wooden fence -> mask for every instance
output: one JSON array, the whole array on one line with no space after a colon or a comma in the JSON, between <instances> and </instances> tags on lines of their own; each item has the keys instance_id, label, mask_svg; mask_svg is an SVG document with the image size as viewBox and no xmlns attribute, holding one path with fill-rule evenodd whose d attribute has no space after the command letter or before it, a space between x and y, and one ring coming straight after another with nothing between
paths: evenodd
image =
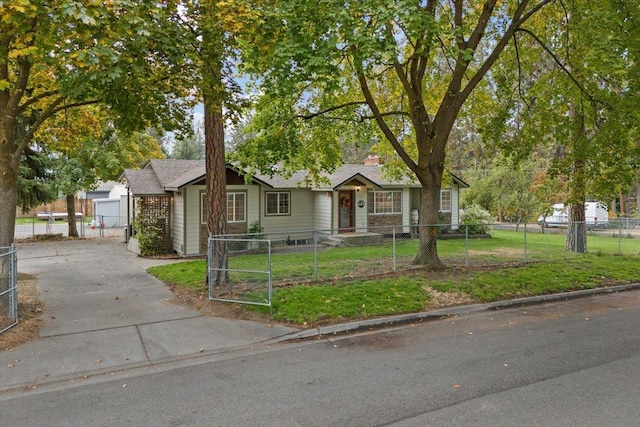
<instances>
[{"instance_id":1,"label":"wooden fence","mask_svg":"<svg viewBox=\"0 0 640 427\"><path fill-rule=\"evenodd\" d=\"M23 213L21 209L17 208L16 214L17 218L34 217L40 212L67 212L66 199L57 199L57 200L44 204L32 209L26 213ZM85 218L93 215L93 204L91 199L75 199L75 209L77 213L84 213Z\"/></svg>"}]
</instances>

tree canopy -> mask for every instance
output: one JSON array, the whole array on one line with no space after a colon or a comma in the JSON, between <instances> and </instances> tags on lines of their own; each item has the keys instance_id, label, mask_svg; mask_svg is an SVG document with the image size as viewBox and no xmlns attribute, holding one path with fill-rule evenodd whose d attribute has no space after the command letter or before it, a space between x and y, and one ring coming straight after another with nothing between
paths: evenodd
<instances>
[{"instance_id":1,"label":"tree canopy","mask_svg":"<svg viewBox=\"0 0 640 427\"><path fill-rule=\"evenodd\" d=\"M63 0L53 3L41 0L0 1L0 163L0 196L3 202L0 207L0 246L6 246L13 241L17 181L20 158L44 123L62 111L89 104L103 104L114 126L124 130L144 129L153 122L169 129L185 121L189 110L193 75L189 62L185 60L184 47L189 45L194 36L181 25L180 1L145 2L118 0L107 2L82 2Z\"/></svg>"},{"instance_id":2,"label":"tree canopy","mask_svg":"<svg viewBox=\"0 0 640 427\"><path fill-rule=\"evenodd\" d=\"M391 145L402 167L422 185L420 247L414 262L437 268L443 267L437 255L437 228L439 199L449 138L459 113L510 44L514 36L534 17L559 6L551 0L488 1L460 0L445 2L430 0L421 2L398 0L391 2L383 0L308 2L303 0L278 1L261 13L263 36L272 39L271 45L260 43L245 71L260 76L260 91L263 95L258 104L255 122L257 137L240 147L238 158L247 166L256 166L267 174L272 164L280 162L285 169L306 168L314 179L340 162L339 140L346 135L374 138ZM353 131L345 132L347 125Z\"/></svg>"}]
</instances>

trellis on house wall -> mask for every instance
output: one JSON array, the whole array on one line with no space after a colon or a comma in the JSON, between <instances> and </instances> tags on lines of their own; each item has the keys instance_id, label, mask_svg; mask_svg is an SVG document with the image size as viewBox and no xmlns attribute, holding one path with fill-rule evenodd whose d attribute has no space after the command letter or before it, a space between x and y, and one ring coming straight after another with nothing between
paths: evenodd
<instances>
[{"instance_id":1,"label":"trellis on house wall","mask_svg":"<svg viewBox=\"0 0 640 427\"><path fill-rule=\"evenodd\" d=\"M138 206L136 218L137 229L136 232L141 244L143 255L151 255L166 254L170 253L172 247L171 236L171 196L146 196L138 198Z\"/></svg>"}]
</instances>

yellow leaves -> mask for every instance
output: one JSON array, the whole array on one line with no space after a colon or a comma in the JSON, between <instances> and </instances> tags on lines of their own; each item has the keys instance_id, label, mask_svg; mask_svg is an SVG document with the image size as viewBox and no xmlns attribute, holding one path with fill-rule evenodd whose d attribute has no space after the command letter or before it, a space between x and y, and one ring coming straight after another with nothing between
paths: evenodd
<instances>
[{"instance_id":1,"label":"yellow leaves","mask_svg":"<svg viewBox=\"0 0 640 427\"><path fill-rule=\"evenodd\" d=\"M252 4L239 0L222 0L224 1L219 1L215 4L217 12L215 14L215 18L221 23L224 30L229 33L234 34L241 32L246 27L247 23L258 18L259 15L256 7L250 7Z\"/></svg>"},{"instance_id":2,"label":"yellow leaves","mask_svg":"<svg viewBox=\"0 0 640 427\"><path fill-rule=\"evenodd\" d=\"M37 47L33 46L28 46L24 47L10 50L8 54L9 58L14 59L20 57L24 57L31 56L37 54L39 50Z\"/></svg>"}]
</instances>

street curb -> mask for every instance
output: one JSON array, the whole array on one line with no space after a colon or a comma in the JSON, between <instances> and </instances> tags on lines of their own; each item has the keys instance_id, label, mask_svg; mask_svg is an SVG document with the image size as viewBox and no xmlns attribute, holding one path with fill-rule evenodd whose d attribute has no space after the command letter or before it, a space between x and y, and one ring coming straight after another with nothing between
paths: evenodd
<instances>
[{"instance_id":1,"label":"street curb","mask_svg":"<svg viewBox=\"0 0 640 427\"><path fill-rule=\"evenodd\" d=\"M640 289L640 283L614 286L610 287L589 289L530 297L526 297L495 302L453 307L428 311L359 321L301 330L269 341L271 343L281 343L306 339L329 335L345 334L350 332L394 326L418 321L433 320L451 316L468 314L485 311L505 309L529 305L581 298L589 296L622 292Z\"/></svg>"}]
</instances>

